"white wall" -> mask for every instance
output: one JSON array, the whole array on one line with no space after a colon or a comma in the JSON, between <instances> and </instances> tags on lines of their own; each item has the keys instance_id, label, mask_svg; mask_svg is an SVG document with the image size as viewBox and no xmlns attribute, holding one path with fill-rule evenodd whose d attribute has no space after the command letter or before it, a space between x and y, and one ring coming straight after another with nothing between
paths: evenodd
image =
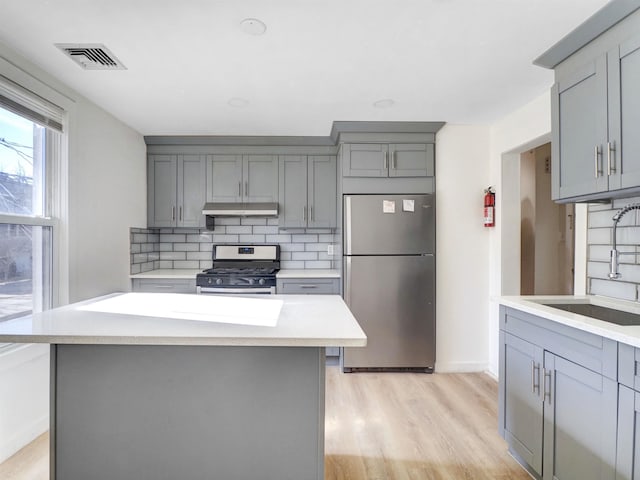
<instances>
[{"instance_id":1,"label":"white wall","mask_svg":"<svg viewBox=\"0 0 640 480\"><path fill-rule=\"evenodd\" d=\"M71 133L69 180L69 301L73 302L113 292L129 290L130 252L129 228L133 226L146 227L146 148L142 136L91 103L79 100L76 110L76 121Z\"/></svg>"},{"instance_id":2,"label":"white wall","mask_svg":"<svg viewBox=\"0 0 640 480\"><path fill-rule=\"evenodd\" d=\"M64 171L61 179L67 198L60 206L59 240L68 241L57 266L58 302L72 301L129 288L129 226L146 226L146 150L142 136L23 59L0 43L0 73L18 83L59 104L61 99L69 113L68 182ZM4 353L0 358L0 462L9 456L48 428L49 404L49 347L42 345L28 345L19 349Z\"/></svg>"},{"instance_id":3,"label":"white wall","mask_svg":"<svg viewBox=\"0 0 640 480\"><path fill-rule=\"evenodd\" d=\"M469 371L482 371L488 368L488 340L486 332L489 327L487 315L489 300L488 272L489 268L489 239L493 229L483 227L483 205L484 189L490 186L489 165L489 128L480 126L445 125L437 134L436 149L436 250L437 254L436 273L436 372Z\"/></svg>"},{"instance_id":4,"label":"white wall","mask_svg":"<svg viewBox=\"0 0 640 480\"><path fill-rule=\"evenodd\" d=\"M519 190L520 166L520 153L550 141L551 124L550 93L546 92L490 127L490 182L497 187L496 201L497 215L496 227L491 234L489 249L489 296L494 297L503 294L519 294L520 270L520 198ZM498 303L492 300L489 304L489 320L487 329L489 350L489 371L497 377L498 367Z\"/></svg>"}]
</instances>

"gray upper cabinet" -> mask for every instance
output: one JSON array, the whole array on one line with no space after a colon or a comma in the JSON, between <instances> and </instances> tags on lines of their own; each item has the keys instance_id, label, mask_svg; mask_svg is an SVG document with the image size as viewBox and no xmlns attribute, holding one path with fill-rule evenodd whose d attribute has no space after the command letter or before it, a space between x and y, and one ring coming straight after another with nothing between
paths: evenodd
<instances>
[{"instance_id":1,"label":"gray upper cabinet","mask_svg":"<svg viewBox=\"0 0 640 480\"><path fill-rule=\"evenodd\" d=\"M622 189L640 186L640 128L640 37L636 37L621 44L608 53L609 116L609 142L606 148L610 158L610 175L609 189Z\"/></svg>"},{"instance_id":2,"label":"gray upper cabinet","mask_svg":"<svg viewBox=\"0 0 640 480\"><path fill-rule=\"evenodd\" d=\"M149 155L148 160L148 227L197 227L204 226L204 217L201 212L205 199L205 159L199 155Z\"/></svg>"},{"instance_id":3,"label":"gray upper cabinet","mask_svg":"<svg viewBox=\"0 0 640 480\"><path fill-rule=\"evenodd\" d=\"M553 199L585 201L632 195L640 186L640 137L637 133L640 126L640 37L635 37L624 41L598 56L592 61L570 73L566 73L552 86L552 117Z\"/></svg>"},{"instance_id":4,"label":"gray upper cabinet","mask_svg":"<svg viewBox=\"0 0 640 480\"><path fill-rule=\"evenodd\" d=\"M603 147L607 140L607 99L606 58L602 56L561 82L555 83L552 88L552 156L555 160L553 164L553 199L569 198L608 190L608 179L603 162Z\"/></svg>"},{"instance_id":5,"label":"gray upper cabinet","mask_svg":"<svg viewBox=\"0 0 640 480\"><path fill-rule=\"evenodd\" d=\"M348 177L423 177L434 176L434 144L343 144L343 176Z\"/></svg>"},{"instance_id":6,"label":"gray upper cabinet","mask_svg":"<svg viewBox=\"0 0 640 480\"><path fill-rule=\"evenodd\" d=\"M336 196L336 156L328 156L283 155L279 157L279 175L280 179L279 200L280 207L279 220L279 226L289 228L335 228L337 223L336 216L337 201Z\"/></svg>"},{"instance_id":7,"label":"gray upper cabinet","mask_svg":"<svg viewBox=\"0 0 640 480\"><path fill-rule=\"evenodd\" d=\"M276 155L238 155L217 154L208 156L206 182L207 201L216 202L276 202L278 195L278 160Z\"/></svg>"}]
</instances>

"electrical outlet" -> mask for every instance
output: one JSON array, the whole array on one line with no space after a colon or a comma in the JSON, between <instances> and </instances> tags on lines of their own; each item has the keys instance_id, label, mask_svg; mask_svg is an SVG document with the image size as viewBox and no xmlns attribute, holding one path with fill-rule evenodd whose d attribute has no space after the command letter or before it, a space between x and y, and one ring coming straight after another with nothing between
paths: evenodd
<instances>
[{"instance_id":1,"label":"electrical outlet","mask_svg":"<svg viewBox=\"0 0 640 480\"><path fill-rule=\"evenodd\" d=\"M330 255L334 255L334 245L330 244L327 247L327 254Z\"/></svg>"}]
</instances>

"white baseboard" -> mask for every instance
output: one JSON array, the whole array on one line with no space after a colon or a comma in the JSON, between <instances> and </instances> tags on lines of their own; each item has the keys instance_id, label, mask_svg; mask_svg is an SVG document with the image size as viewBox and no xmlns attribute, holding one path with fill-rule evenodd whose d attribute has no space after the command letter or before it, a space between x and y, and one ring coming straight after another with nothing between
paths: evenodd
<instances>
[{"instance_id":1,"label":"white baseboard","mask_svg":"<svg viewBox=\"0 0 640 480\"><path fill-rule=\"evenodd\" d=\"M44 416L26 424L24 426L7 437L4 436L0 441L0 464L6 460L35 439L40 435L49 429L49 415Z\"/></svg>"},{"instance_id":2,"label":"white baseboard","mask_svg":"<svg viewBox=\"0 0 640 480\"><path fill-rule=\"evenodd\" d=\"M484 372L488 370L488 364L485 362L442 362L436 361L435 368L435 373L457 373L480 372Z\"/></svg>"}]
</instances>

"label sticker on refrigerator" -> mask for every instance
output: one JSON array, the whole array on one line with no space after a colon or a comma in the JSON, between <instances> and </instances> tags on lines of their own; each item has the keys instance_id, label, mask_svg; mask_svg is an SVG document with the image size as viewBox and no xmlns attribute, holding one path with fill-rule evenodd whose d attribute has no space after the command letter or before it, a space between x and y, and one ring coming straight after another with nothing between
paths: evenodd
<instances>
[{"instance_id":1,"label":"label sticker on refrigerator","mask_svg":"<svg viewBox=\"0 0 640 480\"><path fill-rule=\"evenodd\" d=\"M403 211L408 212L414 212L415 210L415 201L412 199L403 199Z\"/></svg>"},{"instance_id":2,"label":"label sticker on refrigerator","mask_svg":"<svg viewBox=\"0 0 640 480\"><path fill-rule=\"evenodd\" d=\"M395 213L395 210L396 204L394 200L383 200L383 213Z\"/></svg>"}]
</instances>

